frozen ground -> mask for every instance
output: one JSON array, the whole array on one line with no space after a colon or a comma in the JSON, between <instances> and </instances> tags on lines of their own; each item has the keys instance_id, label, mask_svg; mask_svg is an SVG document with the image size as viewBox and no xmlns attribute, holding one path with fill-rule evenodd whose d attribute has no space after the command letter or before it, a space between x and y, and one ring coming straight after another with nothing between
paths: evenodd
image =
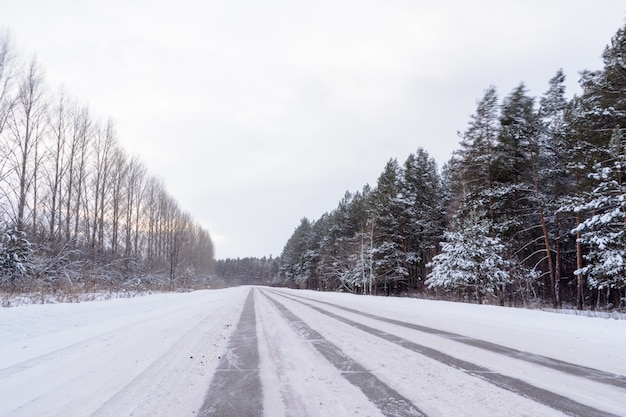
<instances>
[{"instance_id":1,"label":"frozen ground","mask_svg":"<svg viewBox=\"0 0 626 417\"><path fill-rule=\"evenodd\" d=\"M137 298L75 304L32 305L0 309L0 416L236 416L456 416L626 416L626 321L535 311L400 298L375 297L278 289L242 287L181 294L161 294Z\"/></svg>"}]
</instances>

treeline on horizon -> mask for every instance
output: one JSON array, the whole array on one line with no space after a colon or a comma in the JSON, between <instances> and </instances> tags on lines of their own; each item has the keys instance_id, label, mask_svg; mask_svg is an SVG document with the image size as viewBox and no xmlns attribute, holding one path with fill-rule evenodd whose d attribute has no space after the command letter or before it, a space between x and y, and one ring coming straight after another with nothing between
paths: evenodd
<instances>
[{"instance_id":1,"label":"treeline on horizon","mask_svg":"<svg viewBox=\"0 0 626 417\"><path fill-rule=\"evenodd\" d=\"M619 29L603 53L604 69L580 73L581 95L566 99L563 73L560 69L550 81L548 90L540 97L530 97L523 83L500 100L494 86L486 90L460 139L460 146L440 171L425 149L419 149L401 164L395 158L388 161L374 188L367 185L357 192L347 192L336 209L313 221L303 218L284 247L281 256L272 261L271 268L257 260L248 260L244 272L253 277L254 266L275 271L269 282L273 285L368 294L411 295L506 305L547 304L559 308L565 305L579 308L623 308L626 298L626 155L624 131L626 127L626 28ZM230 259L229 271L236 271L238 264ZM262 279L258 283L267 283L266 271Z\"/></svg>"},{"instance_id":2,"label":"treeline on horizon","mask_svg":"<svg viewBox=\"0 0 626 417\"><path fill-rule=\"evenodd\" d=\"M138 158L127 154L119 145L112 121L104 122L90 113L89 108L70 99L63 92L51 93L45 82L43 70L37 61L24 62L17 53L9 33L0 33L0 294L7 296L18 293L43 298L52 293L62 300L77 293L106 291L192 288L205 285L210 278L214 265L213 246L209 233L184 212L168 192L163 182L150 174Z\"/></svg>"}]
</instances>

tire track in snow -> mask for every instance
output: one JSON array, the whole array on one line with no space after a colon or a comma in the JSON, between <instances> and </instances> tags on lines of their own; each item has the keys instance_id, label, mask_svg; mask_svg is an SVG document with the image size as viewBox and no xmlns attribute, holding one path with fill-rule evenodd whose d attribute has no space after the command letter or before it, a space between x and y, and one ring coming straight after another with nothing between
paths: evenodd
<instances>
[{"instance_id":1,"label":"tire track in snow","mask_svg":"<svg viewBox=\"0 0 626 417\"><path fill-rule=\"evenodd\" d=\"M265 402L265 413L269 416L299 417L304 416L320 416L317 407L308 408L306 402L310 392L304 378L300 378L302 374L294 375L290 370L295 368L294 364L308 363L300 357L295 358L289 354L302 349L291 349L290 339L279 333L281 325L288 326L288 323L280 323L281 318L272 306L266 307L262 305L270 303L265 296L258 305L259 342L260 364L276 371L261 375L261 381L267 387L275 387L275 389L264 392ZM304 393L298 389L305 385L308 391ZM292 336L297 339L297 334Z\"/></svg>"},{"instance_id":2,"label":"tire track in snow","mask_svg":"<svg viewBox=\"0 0 626 417\"><path fill-rule=\"evenodd\" d=\"M222 357L212 380L203 405L198 413L199 417L235 417L239 416L254 417L261 417L263 413L263 397L259 366L260 360L258 346L254 301L254 290L251 289L246 299L240 319L234 332L231 336L226 352Z\"/></svg>"},{"instance_id":3,"label":"tire track in snow","mask_svg":"<svg viewBox=\"0 0 626 417\"><path fill-rule=\"evenodd\" d=\"M361 365L349 357L335 345L320 335L280 302L264 294L269 301L276 307L283 317L297 333L308 341L333 365L339 370L344 378L357 387L380 409L383 415L390 417L425 417L424 413L417 408L412 402L398 393Z\"/></svg>"},{"instance_id":4,"label":"tire track in snow","mask_svg":"<svg viewBox=\"0 0 626 417\"><path fill-rule=\"evenodd\" d=\"M519 350L494 343L446 331L376 315L347 307L323 301L291 294L288 296L326 305L377 320L426 333L447 338L464 344L501 354L569 374L616 387L626 389L626 376L607 372L532 353Z\"/></svg>"},{"instance_id":5,"label":"tire track in snow","mask_svg":"<svg viewBox=\"0 0 626 417\"><path fill-rule=\"evenodd\" d=\"M272 291L273 294L286 298L306 306L322 314L365 332L403 347L414 352L482 379L498 387L530 399L554 409L575 417L617 417L619 416L577 402L566 397L538 387L515 378L500 374L482 366L463 360L459 359L437 350L408 340L375 328L356 322L323 309L300 299L317 302L379 320L399 325L410 325L405 327L415 328L410 324L394 320L329 303L304 297ZM438 330L427 328L434 332ZM421 328L422 326L414 325Z\"/></svg>"},{"instance_id":6,"label":"tire track in snow","mask_svg":"<svg viewBox=\"0 0 626 417\"><path fill-rule=\"evenodd\" d=\"M159 404L158 411L152 410L150 404L156 398L162 399L170 397L170 402L178 402L190 404L189 408L194 408L193 403L196 392L201 400L204 389L198 393L195 385L203 385L203 381L209 381L205 374L212 371L211 364L218 361L210 358L216 357L222 346L222 342L217 340L224 338L223 333L229 330L221 323L227 320L215 320L215 315L205 313L206 317L183 335L160 357L92 414L91 417L103 417L171 415L166 406ZM225 319L231 314L227 313L223 315ZM213 346L207 350L207 345Z\"/></svg>"}]
</instances>

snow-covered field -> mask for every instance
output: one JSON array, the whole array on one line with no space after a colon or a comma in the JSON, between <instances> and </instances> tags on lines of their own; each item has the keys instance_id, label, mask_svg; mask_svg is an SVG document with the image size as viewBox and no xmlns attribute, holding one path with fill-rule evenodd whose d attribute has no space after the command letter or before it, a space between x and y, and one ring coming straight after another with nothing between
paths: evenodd
<instances>
[{"instance_id":1,"label":"snow-covered field","mask_svg":"<svg viewBox=\"0 0 626 417\"><path fill-rule=\"evenodd\" d=\"M295 416L516 416L611 415L626 416L626 321L536 311L400 298L391 298L280 289L242 287L73 304L31 305L0 309L0 416L215 416L234 415Z\"/></svg>"}]
</instances>

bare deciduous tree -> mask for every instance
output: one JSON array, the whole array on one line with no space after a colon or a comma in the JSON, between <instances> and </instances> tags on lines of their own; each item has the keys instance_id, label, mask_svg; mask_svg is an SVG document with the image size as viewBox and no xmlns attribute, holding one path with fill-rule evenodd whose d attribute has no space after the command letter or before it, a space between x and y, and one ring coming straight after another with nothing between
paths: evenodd
<instances>
[{"instance_id":1,"label":"bare deciduous tree","mask_svg":"<svg viewBox=\"0 0 626 417\"><path fill-rule=\"evenodd\" d=\"M56 106L50 113L50 122L51 140L49 146L49 156L50 164L48 176L49 193L48 198L49 203L48 206L48 228L49 238L54 244L58 244L60 239L62 189L62 182L66 166L66 145L69 120L65 94L60 92Z\"/></svg>"},{"instance_id":2,"label":"bare deciduous tree","mask_svg":"<svg viewBox=\"0 0 626 417\"><path fill-rule=\"evenodd\" d=\"M71 142L68 155L68 165L65 177L65 239L70 242L77 239L81 222L81 217L87 219L88 207L86 203L86 186L88 153L90 144L90 140L93 134L93 125L87 108L74 109L73 116ZM89 224L87 220L85 223L85 235L89 237ZM72 219L73 221L73 231L72 228ZM84 212L84 216L80 215Z\"/></svg>"},{"instance_id":3,"label":"bare deciduous tree","mask_svg":"<svg viewBox=\"0 0 626 417\"><path fill-rule=\"evenodd\" d=\"M183 213L176 202L166 190L162 181L148 175L146 168L137 157L129 158L119 144L111 121L101 124L95 122L87 107L75 106L62 91L54 97L48 94L41 69L35 58L18 73L14 69L12 45L8 34L0 33L0 227L0 236L6 235L24 247L14 248L19 259L15 267L0 266L0 290L15 289L16 270L24 278L22 290L65 287L74 291L82 285L106 285L111 289L140 282L139 276L150 276L149 281L163 288L174 288L184 276L185 286L193 284L194 275L190 271L204 269L201 273L207 274L212 264L212 244L207 232L193 223L189 214ZM198 259L210 258L208 263Z\"/></svg>"},{"instance_id":4,"label":"bare deciduous tree","mask_svg":"<svg viewBox=\"0 0 626 417\"><path fill-rule=\"evenodd\" d=\"M8 197L5 181L3 181L10 173L8 165L9 162L10 148L8 141L3 135L10 113L15 101L15 95L13 89L13 50L10 36L5 31L0 34L0 203L5 202ZM0 204L1 211L0 216L0 221L7 215L5 207L9 204Z\"/></svg>"},{"instance_id":5,"label":"bare deciduous tree","mask_svg":"<svg viewBox=\"0 0 626 417\"><path fill-rule=\"evenodd\" d=\"M90 197L93 199L92 206L92 210L90 214L91 222L91 247L93 257L104 251L105 219L105 209L110 192L110 168L116 143L114 135L112 122L109 121L105 128L99 130L96 134L93 150L92 183L92 193Z\"/></svg>"},{"instance_id":6,"label":"bare deciduous tree","mask_svg":"<svg viewBox=\"0 0 626 417\"><path fill-rule=\"evenodd\" d=\"M19 83L19 90L15 105L11 108L8 122L11 132L9 136L11 150L9 158L10 169L15 177L13 221L18 231L24 231L27 214L27 208L29 193L33 194L33 204L31 218L34 225L36 222L37 178L37 171L40 163L39 148L43 133L45 110L45 99L43 89L43 74L34 58Z\"/></svg>"},{"instance_id":7,"label":"bare deciduous tree","mask_svg":"<svg viewBox=\"0 0 626 417\"><path fill-rule=\"evenodd\" d=\"M146 172L146 168L137 157L132 157L128 164L128 172L126 186L126 201L125 240L125 257L129 258L131 255L136 258L138 257L138 247L140 216L140 209L144 192L144 179Z\"/></svg>"}]
</instances>

